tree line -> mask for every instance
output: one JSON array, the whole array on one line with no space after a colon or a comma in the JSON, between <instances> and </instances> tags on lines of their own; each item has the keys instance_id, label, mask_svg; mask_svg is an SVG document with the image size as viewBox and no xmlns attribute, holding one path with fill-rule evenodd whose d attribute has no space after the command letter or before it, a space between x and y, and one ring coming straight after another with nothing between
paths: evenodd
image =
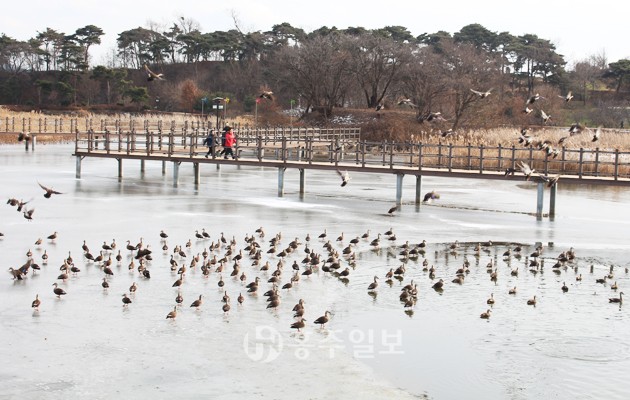
<instances>
[{"instance_id":1,"label":"tree line","mask_svg":"<svg viewBox=\"0 0 630 400\"><path fill-rule=\"evenodd\" d=\"M513 35L508 32L493 32L478 24L470 24L453 34L442 31L414 36L403 26L388 26L379 29L322 27L308 33L287 23L275 25L269 31L244 32L237 28L226 31L202 32L198 22L181 17L166 29L151 24L118 33L116 50L107 64L90 67L90 49L101 43L102 29L90 24L68 35L49 28L23 43L3 34L0 38L0 101L5 104L58 105L104 105L132 103L138 107L190 111L201 108L201 99L219 95L231 99L233 105L250 112L260 90L273 90L280 109L296 100L304 114L315 111L329 117L336 108L412 107L420 122L432 112L439 111L448 115L453 129L463 125L479 125L485 110L492 109L493 123L514 119L524 110L523 100L538 92L545 98L556 98L571 92L575 101L585 105L593 93L606 92L606 97L590 99L621 103L626 100L630 73L630 59L609 63L604 54L594 55L577 62L568 70L564 58L550 41L533 34ZM163 73L166 78L164 82L147 82L142 67L146 64ZM547 104L547 114L562 104L556 100ZM477 92L490 92L490 96L482 99Z\"/></svg>"}]
</instances>

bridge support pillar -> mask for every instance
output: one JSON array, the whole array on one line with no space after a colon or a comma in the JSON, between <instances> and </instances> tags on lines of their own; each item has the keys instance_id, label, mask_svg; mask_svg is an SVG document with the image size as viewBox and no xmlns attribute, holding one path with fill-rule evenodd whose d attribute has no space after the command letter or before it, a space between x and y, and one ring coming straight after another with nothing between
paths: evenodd
<instances>
[{"instance_id":1,"label":"bridge support pillar","mask_svg":"<svg viewBox=\"0 0 630 400\"><path fill-rule=\"evenodd\" d=\"M123 175L123 162L122 158L118 158L117 160L118 166L118 178L119 180L122 179Z\"/></svg>"},{"instance_id":2,"label":"bridge support pillar","mask_svg":"<svg viewBox=\"0 0 630 400\"><path fill-rule=\"evenodd\" d=\"M283 197L284 193L284 175L286 168L282 167L278 167L278 197Z\"/></svg>"},{"instance_id":3,"label":"bridge support pillar","mask_svg":"<svg viewBox=\"0 0 630 400\"><path fill-rule=\"evenodd\" d=\"M396 188L396 204L399 208L402 204L402 190L404 174L400 173L398 175L397 173L397 178L396 183L397 181Z\"/></svg>"},{"instance_id":4,"label":"bridge support pillar","mask_svg":"<svg viewBox=\"0 0 630 400\"><path fill-rule=\"evenodd\" d=\"M556 197L557 187L557 183L551 186L550 191L549 213L549 218L554 218L555 216L555 207Z\"/></svg>"},{"instance_id":5,"label":"bridge support pillar","mask_svg":"<svg viewBox=\"0 0 630 400\"><path fill-rule=\"evenodd\" d=\"M422 182L422 178L421 174L416 176L415 195L415 205L418 206L421 204L421 200Z\"/></svg>"},{"instance_id":6,"label":"bridge support pillar","mask_svg":"<svg viewBox=\"0 0 630 400\"><path fill-rule=\"evenodd\" d=\"M164 176L166 173L166 161L162 161L162 175Z\"/></svg>"},{"instance_id":7,"label":"bridge support pillar","mask_svg":"<svg viewBox=\"0 0 630 400\"><path fill-rule=\"evenodd\" d=\"M81 177L81 168L82 160L80 156L77 156L76 159L76 170L75 177L78 179L82 178Z\"/></svg>"},{"instance_id":8,"label":"bridge support pillar","mask_svg":"<svg viewBox=\"0 0 630 400\"><path fill-rule=\"evenodd\" d=\"M302 198L304 197L305 189L305 169L299 169L299 197Z\"/></svg>"},{"instance_id":9,"label":"bridge support pillar","mask_svg":"<svg viewBox=\"0 0 630 400\"><path fill-rule=\"evenodd\" d=\"M542 182L538 182L537 187L537 198L536 217L538 220L542 219L543 211L544 189L544 183Z\"/></svg>"},{"instance_id":10,"label":"bridge support pillar","mask_svg":"<svg viewBox=\"0 0 630 400\"><path fill-rule=\"evenodd\" d=\"M198 163L193 163L194 179L194 185L197 186L199 185L200 181L200 164Z\"/></svg>"},{"instance_id":11,"label":"bridge support pillar","mask_svg":"<svg viewBox=\"0 0 630 400\"><path fill-rule=\"evenodd\" d=\"M175 161L174 163L173 161L173 185L174 187L178 187L179 174L180 162Z\"/></svg>"}]
</instances>

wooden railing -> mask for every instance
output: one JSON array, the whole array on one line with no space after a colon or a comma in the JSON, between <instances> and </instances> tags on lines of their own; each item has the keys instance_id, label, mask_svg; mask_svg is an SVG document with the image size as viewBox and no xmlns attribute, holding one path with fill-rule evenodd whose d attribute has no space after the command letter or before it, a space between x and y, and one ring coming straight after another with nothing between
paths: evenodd
<instances>
[{"instance_id":1,"label":"wooden railing","mask_svg":"<svg viewBox=\"0 0 630 400\"><path fill-rule=\"evenodd\" d=\"M259 129L237 133L237 158L241 161L286 163L297 162L325 167L386 171L402 169L420 175L425 169L473 174L503 173L510 169L518 170L519 162L526 162L539 173L550 176L558 174L580 178L597 178L615 180L630 180L630 152L604 149L580 149L561 148L556 156L547 156L545 152L529 147L493 147L445 144L378 142L369 142L356 139L354 132L346 133L342 131L329 132L324 130L298 131L290 130L266 131L264 137ZM169 130L125 131L121 129L98 131L76 132L75 154L83 156L99 156L110 155L115 158L122 155L168 159L195 158L206 151L203 141L207 133L198 129L175 129L172 125ZM222 149L218 144L216 150Z\"/></svg>"},{"instance_id":2,"label":"wooden railing","mask_svg":"<svg viewBox=\"0 0 630 400\"><path fill-rule=\"evenodd\" d=\"M75 133L79 131L86 132L90 130L97 132L109 131L110 133L145 132L157 133L165 136L172 132L179 132L183 135L189 135L195 132L206 132L210 129L217 129L211 121L197 118L188 120L134 119L125 120L117 119L67 118L25 118L8 117L0 119L0 133L16 132L33 133ZM356 140L360 137L360 127L328 128L282 127L256 127L244 124L227 122L226 125L231 125L241 138L252 140L260 135L269 141L280 141L282 137L291 140L299 140L309 137L317 136L326 139L331 139L340 135Z\"/></svg>"}]
</instances>

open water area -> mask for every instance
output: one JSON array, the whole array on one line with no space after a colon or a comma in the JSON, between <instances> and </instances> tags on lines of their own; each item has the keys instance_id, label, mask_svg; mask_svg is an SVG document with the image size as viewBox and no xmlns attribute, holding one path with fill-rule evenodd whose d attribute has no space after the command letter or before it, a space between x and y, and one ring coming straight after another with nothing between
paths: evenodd
<instances>
[{"instance_id":1,"label":"open water area","mask_svg":"<svg viewBox=\"0 0 630 400\"><path fill-rule=\"evenodd\" d=\"M285 171L285 196L277 197L278 172L274 169L201 164L201 185L194 187L192 165L181 164L178 188L173 185L171 165L163 176L160 162L148 162L142 175L139 162L123 161L123 179L118 181L116 161L86 157L82 164L82 179L76 179L72 144L39 144L35 152L25 152L22 146L0 146L0 233L1 266L5 271L26 264L28 251L40 269L17 281L7 272L0 281L0 399L202 398L235 399L425 398L430 399L626 399L630 397L630 305L608 302L630 288L629 191L625 188L559 185L555 219L535 219L536 185L532 182L423 178L423 193L434 190L441 195L432 205L414 206L415 178L404 177L403 208L391 216L386 211L395 204L396 176L353 173L346 188L334 172L306 170L306 194L300 199L298 170ZM289 289L279 289L280 304L270 309L264 293L272 288L271 278L281 262L280 287L291 281L296 263L299 280ZM103 251L104 260L112 258L108 289L103 289L104 263L88 261L82 249L83 241L97 257L105 244L117 243L113 251ZM135 251L126 250L127 241L152 249L152 259L144 263L151 277L140 275ZM400 299L401 289L413 281L417 288L416 301L408 308ZM30 200L25 209L35 209L30 221L5 201L11 198ZM292 309L303 298L305 327L297 332ZM339 252L339 270L325 273L329 252L324 244ZM79 272L62 281L60 268L69 255ZM262 252L258 266L250 255L245 238L254 238ZM321 257L310 275L302 275L307 269L305 247ZM209 260L227 258L220 273L220 261L210 266L207 276L202 271L204 249ZM181 276L171 269L171 258L186 269L180 288L171 286ZM427 246L415 257L400 255L406 245L413 249L425 239ZM573 248L576 258L554 269L559 255ZM387 283L386 272L404 265L405 274ZM175 319L167 319L179 292L183 298ZM452 283L463 264L468 265L463 284ZM46 199L37 182L61 192ZM300 245L284 257L278 256L296 237ZM259 276L259 290L250 294L245 286ZM330 319L322 328L313 322L329 310ZM59 299L52 291L55 282L68 293ZM281 234L276 250L268 254L272 237ZM222 297L230 295L230 310L224 314ZM441 292L431 287L440 278L445 282ZM375 276L379 276L377 290L367 291ZM30 306L37 294L42 303L37 310ZM209 250L223 235L228 243ZM202 294L201 307L189 307ZM235 242L231 256L226 253L231 239ZM186 257L172 252L179 244ZM211 238L195 238L205 229ZM540 244L542 256L530 256ZM342 253L349 245L353 260ZM490 319L479 318L489 308ZM123 293L132 301L123 306ZM526 303L536 295L536 306ZM254 231L262 226L264 238ZM239 275L230 276L236 264ZM380 233L380 244L371 245ZM492 294L495 304L486 304Z\"/></svg>"}]
</instances>

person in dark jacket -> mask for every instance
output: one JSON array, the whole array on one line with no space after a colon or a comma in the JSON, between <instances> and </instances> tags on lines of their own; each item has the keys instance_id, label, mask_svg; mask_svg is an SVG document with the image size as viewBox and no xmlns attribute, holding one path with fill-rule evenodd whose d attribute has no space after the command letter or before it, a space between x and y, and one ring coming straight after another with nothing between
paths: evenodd
<instances>
[{"instance_id":1,"label":"person in dark jacket","mask_svg":"<svg viewBox=\"0 0 630 400\"><path fill-rule=\"evenodd\" d=\"M205 153L205 158L208 158L209 154L214 156L214 134L213 130L210 129L208 132L208 136L204 139L203 144L207 146L208 150L206 154Z\"/></svg>"}]
</instances>

